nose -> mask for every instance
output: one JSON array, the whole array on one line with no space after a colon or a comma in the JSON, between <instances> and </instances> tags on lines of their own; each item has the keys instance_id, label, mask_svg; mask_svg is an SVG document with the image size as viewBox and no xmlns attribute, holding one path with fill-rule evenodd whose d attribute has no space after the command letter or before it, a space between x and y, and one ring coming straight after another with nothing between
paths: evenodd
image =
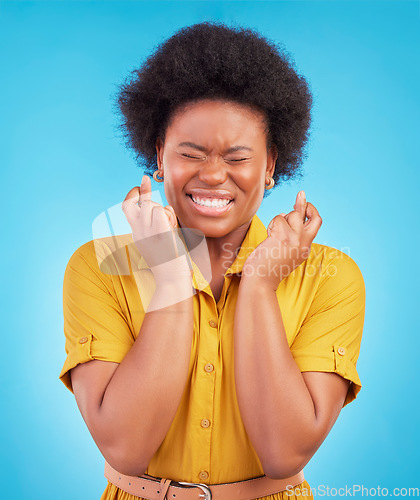
<instances>
[{"instance_id":1,"label":"nose","mask_svg":"<svg viewBox=\"0 0 420 500\"><path fill-rule=\"evenodd\" d=\"M217 159L209 160L205 161L201 167L198 176L200 180L208 185L214 185L223 184L227 178L227 174L223 160Z\"/></svg>"}]
</instances>

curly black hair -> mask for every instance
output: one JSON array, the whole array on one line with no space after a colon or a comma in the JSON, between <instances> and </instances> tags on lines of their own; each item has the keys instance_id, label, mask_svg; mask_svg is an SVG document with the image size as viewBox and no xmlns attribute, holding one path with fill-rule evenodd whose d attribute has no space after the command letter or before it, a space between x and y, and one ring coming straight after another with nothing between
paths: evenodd
<instances>
[{"instance_id":1,"label":"curly black hair","mask_svg":"<svg viewBox=\"0 0 420 500\"><path fill-rule=\"evenodd\" d=\"M156 141L158 137L164 140L166 130L175 111L188 103L202 99L220 99L233 101L260 110L266 118L268 147L274 144L279 152L273 177L277 184L280 179L286 180L302 174L299 169L306 155L305 150L311 118L312 96L307 82L295 69L290 55L278 44L274 44L253 30L239 27L229 27L221 23L205 22L182 28L158 47L154 53L119 86L115 102L117 114L121 114L122 122L120 126L128 147L134 149L136 160L142 164L146 172L152 174L156 167Z\"/></svg>"}]
</instances>

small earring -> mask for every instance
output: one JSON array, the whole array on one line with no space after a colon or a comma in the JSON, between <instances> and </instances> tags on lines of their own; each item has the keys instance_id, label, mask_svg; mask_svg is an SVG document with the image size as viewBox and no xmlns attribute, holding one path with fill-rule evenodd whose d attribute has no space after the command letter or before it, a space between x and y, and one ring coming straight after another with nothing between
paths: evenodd
<instances>
[{"instance_id":1,"label":"small earring","mask_svg":"<svg viewBox=\"0 0 420 500\"><path fill-rule=\"evenodd\" d=\"M274 179L272 178L274 177L269 177L269 183L265 185L265 189L269 190L269 189L273 188L273 187L275 183Z\"/></svg>"},{"instance_id":2,"label":"small earring","mask_svg":"<svg viewBox=\"0 0 420 500\"><path fill-rule=\"evenodd\" d=\"M162 172L163 174L163 169L158 169L153 173L153 177L156 182L163 182L164 178L163 179L163 175L158 177L158 175Z\"/></svg>"}]
</instances>

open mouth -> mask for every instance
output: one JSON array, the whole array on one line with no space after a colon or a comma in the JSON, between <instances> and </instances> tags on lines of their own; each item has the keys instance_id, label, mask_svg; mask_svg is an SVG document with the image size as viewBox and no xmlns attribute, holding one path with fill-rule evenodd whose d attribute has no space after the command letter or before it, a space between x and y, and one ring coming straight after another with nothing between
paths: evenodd
<instances>
[{"instance_id":1,"label":"open mouth","mask_svg":"<svg viewBox=\"0 0 420 500\"><path fill-rule=\"evenodd\" d=\"M201 207L217 209L222 209L226 207L232 203L234 199L218 198L202 198L194 196L190 194L186 194L192 201L196 205Z\"/></svg>"},{"instance_id":2,"label":"open mouth","mask_svg":"<svg viewBox=\"0 0 420 500\"><path fill-rule=\"evenodd\" d=\"M200 197L196 195L187 194L191 208L195 214L207 217L221 217L228 213L231 209L234 204L234 199L226 198L216 198Z\"/></svg>"}]
</instances>

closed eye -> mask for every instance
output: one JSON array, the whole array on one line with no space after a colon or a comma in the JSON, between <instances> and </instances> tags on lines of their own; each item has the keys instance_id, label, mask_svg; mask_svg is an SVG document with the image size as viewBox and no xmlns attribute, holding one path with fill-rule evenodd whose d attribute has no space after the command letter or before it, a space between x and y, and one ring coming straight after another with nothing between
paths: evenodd
<instances>
[{"instance_id":1,"label":"closed eye","mask_svg":"<svg viewBox=\"0 0 420 500\"><path fill-rule=\"evenodd\" d=\"M226 161L231 162L239 162L248 160L251 158L241 158L239 159L226 159Z\"/></svg>"},{"instance_id":2,"label":"closed eye","mask_svg":"<svg viewBox=\"0 0 420 500\"><path fill-rule=\"evenodd\" d=\"M198 157L184 153L182 153L182 156L188 158L195 159L199 160L204 158L201 157Z\"/></svg>"}]
</instances>

